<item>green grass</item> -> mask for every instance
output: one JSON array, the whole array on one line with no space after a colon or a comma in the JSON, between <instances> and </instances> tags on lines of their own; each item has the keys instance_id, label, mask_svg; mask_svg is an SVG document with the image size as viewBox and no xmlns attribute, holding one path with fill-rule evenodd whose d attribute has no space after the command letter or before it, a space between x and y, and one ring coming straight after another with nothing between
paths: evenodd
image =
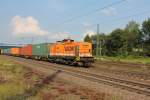
<instances>
[{"instance_id":1,"label":"green grass","mask_svg":"<svg viewBox=\"0 0 150 100\"><path fill-rule=\"evenodd\" d=\"M25 68L22 66L14 63L2 57L0 57L0 78L1 76L0 83L0 100L6 100L4 99L9 98L16 95L24 92L26 88L26 84L23 81L23 75L25 72ZM2 80L3 80L5 81L1 83Z\"/></svg>"},{"instance_id":2,"label":"green grass","mask_svg":"<svg viewBox=\"0 0 150 100\"><path fill-rule=\"evenodd\" d=\"M12 98L10 97L17 95L15 94L20 94L24 92L25 88L23 84L15 83L17 82L14 82L10 83L6 83L2 85L0 85L0 99L2 99L3 100L7 98Z\"/></svg>"},{"instance_id":3,"label":"green grass","mask_svg":"<svg viewBox=\"0 0 150 100\"><path fill-rule=\"evenodd\" d=\"M115 61L126 62L133 63L137 63L150 64L150 57L143 57L129 56L125 57L121 56L113 57L103 56L101 57L95 57L96 59L104 61Z\"/></svg>"}]
</instances>

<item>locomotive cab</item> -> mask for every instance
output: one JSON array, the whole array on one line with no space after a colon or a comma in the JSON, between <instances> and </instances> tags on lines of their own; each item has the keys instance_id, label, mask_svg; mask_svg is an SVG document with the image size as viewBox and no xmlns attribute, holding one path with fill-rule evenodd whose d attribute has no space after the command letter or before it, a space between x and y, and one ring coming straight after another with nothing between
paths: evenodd
<instances>
[{"instance_id":1,"label":"locomotive cab","mask_svg":"<svg viewBox=\"0 0 150 100\"><path fill-rule=\"evenodd\" d=\"M75 50L76 60L78 64L83 66L87 66L94 62L94 59L92 55L92 44L87 42L82 42L78 43L78 44L75 48Z\"/></svg>"}]
</instances>

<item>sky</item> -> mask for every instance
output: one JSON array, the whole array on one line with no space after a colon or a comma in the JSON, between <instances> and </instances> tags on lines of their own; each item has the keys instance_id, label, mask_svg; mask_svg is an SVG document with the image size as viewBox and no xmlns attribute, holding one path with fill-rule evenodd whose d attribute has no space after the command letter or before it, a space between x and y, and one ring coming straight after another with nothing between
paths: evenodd
<instances>
[{"instance_id":1,"label":"sky","mask_svg":"<svg viewBox=\"0 0 150 100\"><path fill-rule=\"evenodd\" d=\"M19 44L28 43L54 42L58 40L61 40L65 38L69 38L73 39L77 41L82 41L85 35L89 34L90 35L96 34L96 25L99 24L100 26L100 32L103 33L108 34L112 31L117 28L124 28L128 22L133 20L141 24L142 22L150 17L150 0L125 0L118 4L111 6L105 7L115 2L122 1L120 0L0 0L0 43L15 43ZM103 9L101 8L106 7ZM93 11L98 10L95 12Z\"/></svg>"}]
</instances>

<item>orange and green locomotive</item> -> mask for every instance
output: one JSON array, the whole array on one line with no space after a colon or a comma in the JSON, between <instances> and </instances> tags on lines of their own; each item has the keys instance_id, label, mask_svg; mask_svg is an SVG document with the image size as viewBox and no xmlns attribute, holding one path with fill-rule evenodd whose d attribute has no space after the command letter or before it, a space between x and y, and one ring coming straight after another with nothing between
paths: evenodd
<instances>
[{"instance_id":1,"label":"orange and green locomotive","mask_svg":"<svg viewBox=\"0 0 150 100\"><path fill-rule=\"evenodd\" d=\"M74 65L79 64L77 65L87 66L94 62L94 59L92 55L92 44L87 42L73 42L75 41L70 39L66 39L62 41L59 41L50 46L50 51L49 58L50 60L55 62L68 64L70 65Z\"/></svg>"}]
</instances>

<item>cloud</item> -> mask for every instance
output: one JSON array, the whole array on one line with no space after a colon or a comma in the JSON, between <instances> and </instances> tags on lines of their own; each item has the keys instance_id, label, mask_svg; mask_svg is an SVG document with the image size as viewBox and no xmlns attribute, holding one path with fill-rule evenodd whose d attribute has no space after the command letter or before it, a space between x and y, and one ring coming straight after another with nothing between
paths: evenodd
<instances>
[{"instance_id":1,"label":"cloud","mask_svg":"<svg viewBox=\"0 0 150 100\"><path fill-rule=\"evenodd\" d=\"M85 23L82 23L84 27L90 27L91 25L91 23L87 22L83 22Z\"/></svg>"},{"instance_id":2,"label":"cloud","mask_svg":"<svg viewBox=\"0 0 150 100\"><path fill-rule=\"evenodd\" d=\"M101 13L106 15L109 16L116 15L117 14L117 10L115 8L111 7L104 9L101 11Z\"/></svg>"},{"instance_id":3,"label":"cloud","mask_svg":"<svg viewBox=\"0 0 150 100\"><path fill-rule=\"evenodd\" d=\"M84 40L84 37L87 35L91 36L96 34L96 32L91 29L93 25L94 24L92 24L88 22L84 22L83 25L85 30L82 35L82 40Z\"/></svg>"},{"instance_id":4,"label":"cloud","mask_svg":"<svg viewBox=\"0 0 150 100\"><path fill-rule=\"evenodd\" d=\"M62 40L68 38L74 39L76 40L80 40L81 38L82 37L78 36L80 34L72 34L72 33L67 31L59 32L49 32L41 29L41 26L40 28L38 20L31 16L25 17L18 16L14 16L12 19L11 23L13 34L13 36L21 38L32 38L34 37L36 39L40 38L41 40L39 41L42 41L42 38L44 42L44 39L48 39L48 41L52 41L54 42L58 40ZM35 40L33 41L37 41L39 40Z\"/></svg>"},{"instance_id":5,"label":"cloud","mask_svg":"<svg viewBox=\"0 0 150 100\"><path fill-rule=\"evenodd\" d=\"M43 30L40 28L38 20L31 16L25 17L18 16L14 16L12 19L12 23L11 23L12 25L13 35L21 37L33 37L40 36L44 36L48 34L48 32Z\"/></svg>"},{"instance_id":6,"label":"cloud","mask_svg":"<svg viewBox=\"0 0 150 100\"><path fill-rule=\"evenodd\" d=\"M133 0L124 0L127 2L131 2L135 0Z\"/></svg>"},{"instance_id":7,"label":"cloud","mask_svg":"<svg viewBox=\"0 0 150 100\"><path fill-rule=\"evenodd\" d=\"M54 35L50 36L50 34L48 38L52 40L62 40L68 38L78 40L80 37L76 34L72 34L69 32L58 32L54 33L50 33Z\"/></svg>"},{"instance_id":8,"label":"cloud","mask_svg":"<svg viewBox=\"0 0 150 100\"><path fill-rule=\"evenodd\" d=\"M83 24L85 31L83 35L84 36L89 35L90 36L95 34L95 32L91 29L93 25L91 23L85 22Z\"/></svg>"},{"instance_id":9,"label":"cloud","mask_svg":"<svg viewBox=\"0 0 150 100\"><path fill-rule=\"evenodd\" d=\"M71 33L67 32L58 32L54 33L49 33L54 35L52 36L49 35L49 39L57 39L55 40L60 39L61 40L62 39L70 37L69 34Z\"/></svg>"},{"instance_id":10,"label":"cloud","mask_svg":"<svg viewBox=\"0 0 150 100\"><path fill-rule=\"evenodd\" d=\"M96 34L97 33L92 30L88 30L84 32L84 37L87 35L91 36Z\"/></svg>"}]
</instances>

